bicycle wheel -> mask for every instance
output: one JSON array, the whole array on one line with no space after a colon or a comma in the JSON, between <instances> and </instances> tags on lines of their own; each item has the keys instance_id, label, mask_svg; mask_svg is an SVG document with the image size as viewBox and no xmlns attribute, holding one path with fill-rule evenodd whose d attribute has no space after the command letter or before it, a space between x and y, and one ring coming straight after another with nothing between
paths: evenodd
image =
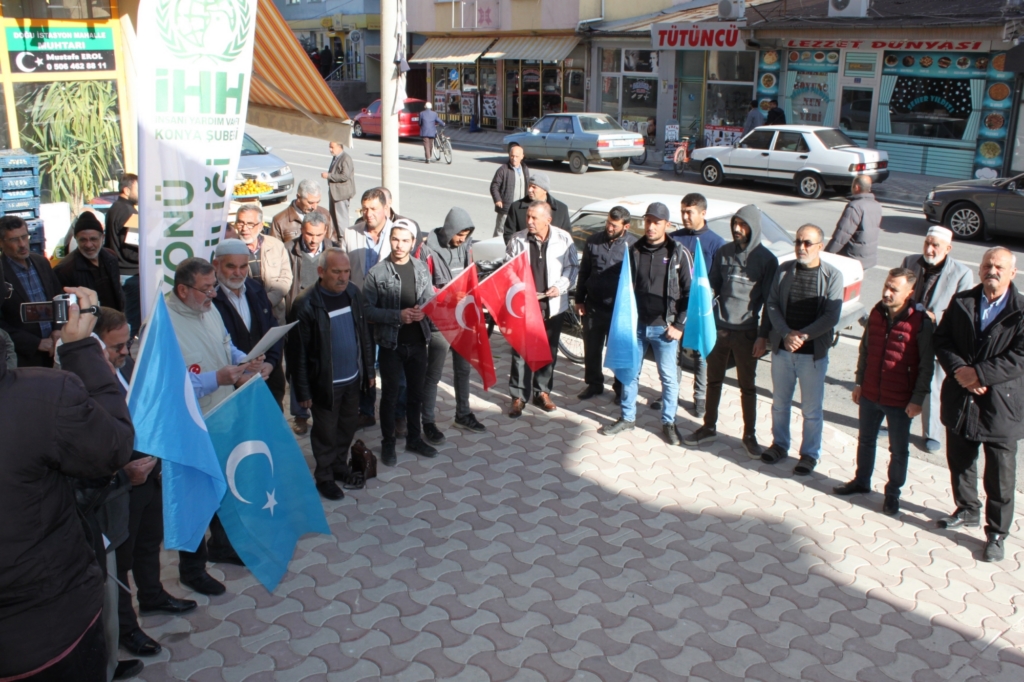
<instances>
[{"instance_id":1,"label":"bicycle wheel","mask_svg":"<svg viewBox=\"0 0 1024 682\"><path fill-rule=\"evenodd\" d=\"M439 161L441 157L441 141L442 137L436 137L432 146L432 157L434 161Z\"/></svg>"},{"instance_id":2,"label":"bicycle wheel","mask_svg":"<svg viewBox=\"0 0 1024 682\"><path fill-rule=\"evenodd\" d=\"M442 152L445 160L447 164L451 165L453 158L452 148L449 138L444 139Z\"/></svg>"},{"instance_id":3,"label":"bicycle wheel","mask_svg":"<svg viewBox=\"0 0 1024 682\"><path fill-rule=\"evenodd\" d=\"M575 307L570 303L570 307L564 314L562 328L558 343L558 347L562 354L570 361L576 364L584 364L584 349L582 335L583 329L581 317L576 313Z\"/></svg>"}]
</instances>

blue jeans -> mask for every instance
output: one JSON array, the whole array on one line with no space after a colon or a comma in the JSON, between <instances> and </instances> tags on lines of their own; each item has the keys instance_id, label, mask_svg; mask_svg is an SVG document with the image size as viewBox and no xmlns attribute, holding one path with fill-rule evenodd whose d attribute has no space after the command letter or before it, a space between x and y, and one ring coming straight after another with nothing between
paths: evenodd
<instances>
[{"instance_id":1,"label":"blue jeans","mask_svg":"<svg viewBox=\"0 0 1024 682\"><path fill-rule=\"evenodd\" d=\"M801 394L801 411L804 419L800 455L819 461L823 427L823 407L824 385L828 364L828 356L816 361L811 354L790 353L784 349L773 353L771 363L773 388L772 425L773 443L786 453L791 445L790 430L793 398L798 381Z\"/></svg>"},{"instance_id":2,"label":"blue jeans","mask_svg":"<svg viewBox=\"0 0 1024 682\"><path fill-rule=\"evenodd\" d=\"M869 487L875 464L877 438L883 418L888 421L888 431L890 458L888 470L888 481L885 487L885 494L898 497L907 477L909 450L909 438L912 419L908 417L904 408L881 405L861 396L859 403L859 427L857 457L856 483Z\"/></svg>"},{"instance_id":3,"label":"blue jeans","mask_svg":"<svg viewBox=\"0 0 1024 682\"><path fill-rule=\"evenodd\" d=\"M665 326L642 326L637 330L644 354L648 348L652 349L662 386L662 424L675 424L679 387L677 369L679 341L670 339L667 335ZM636 402L638 394L640 371L634 379L623 385L622 402L622 419L631 422L636 421Z\"/></svg>"}]
</instances>

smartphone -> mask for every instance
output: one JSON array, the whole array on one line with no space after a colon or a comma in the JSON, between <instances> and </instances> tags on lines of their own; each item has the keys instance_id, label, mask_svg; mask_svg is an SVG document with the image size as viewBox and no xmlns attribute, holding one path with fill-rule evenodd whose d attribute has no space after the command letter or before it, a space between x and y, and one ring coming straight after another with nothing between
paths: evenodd
<instances>
[{"instance_id":1,"label":"smartphone","mask_svg":"<svg viewBox=\"0 0 1024 682\"><path fill-rule=\"evenodd\" d=\"M21 304L21 322L26 323L33 323L48 322L54 324L63 324L67 322L69 306L77 303L77 296L73 294L60 294L51 301L27 303Z\"/></svg>"}]
</instances>

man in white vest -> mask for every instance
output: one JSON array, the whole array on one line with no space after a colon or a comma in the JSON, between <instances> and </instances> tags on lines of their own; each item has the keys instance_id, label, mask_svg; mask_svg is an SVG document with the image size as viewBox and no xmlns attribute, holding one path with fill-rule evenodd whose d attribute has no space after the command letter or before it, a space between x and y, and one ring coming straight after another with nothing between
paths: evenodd
<instances>
[{"instance_id":1,"label":"man in white vest","mask_svg":"<svg viewBox=\"0 0 1024 682\"><path fill-rule=\"evenodd\" d=\"M217 281L214 267L205 259L194 257L181 261L175 272L173 291L165 296L169 314L197 398L204 415L228 397L239 386L260 371L264 356L245 364L239 364L246 355L234 346L219 314L213 307ZM195 552L180 551L179 571L181 584L199 593L210 595L222 595L226 588L206 572L207 558L226 560L231 563L240 563L216 515L211 523L211 538L208 549L205 537Z\"/></svg>"}]
</instances>

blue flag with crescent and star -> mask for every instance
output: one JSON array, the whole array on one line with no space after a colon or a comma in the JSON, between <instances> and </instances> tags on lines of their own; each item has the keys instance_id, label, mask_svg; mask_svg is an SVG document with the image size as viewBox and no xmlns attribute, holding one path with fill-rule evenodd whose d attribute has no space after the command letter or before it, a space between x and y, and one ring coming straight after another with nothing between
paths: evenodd
<instances>
[{"instance_id":1,"label":"blue flag with crescent and star","mask_svg":"<svg viewBox=\"0 0 1024 682\"><path fill-rule=\"evenodd\" d=\"M685 348L697 351L704 359L708 358L717 341L717 332L712 308L714 296L710 284L705 260L703 256L703 250L698 239L694 256L694 267L688 303L687 317L682 345Z\"/></svg>"},{"instance_id":2,"label":"blue flag with crescent and star","mask_svg":"<svg viewBox=\"0 0 1024 682\"><path fill-rule=\"evenodd\" d=\"M321 501L305 458L264 380L257 375L207 414L207 422L214 447L228 485L228 491L217 514L232 545L244 563L268 591L273 591L287 571L299 538L306 533L330 533Z\"/></svg>"},{"instance_id":3,"label":"blue flag with crescent and star","mask_svg":"<svg viewBox=\"0 0 1024 682\"><path fill-rule=\"evenodd\" d=\"M624 253L608 335L607 350L603 366L612 370L618 380L624 384L631 382L639 374L642 363L642 348L638 335L638 310L634 290L628 243L624 243Z\"/></svg>"},{"instance_id":4,"label":"blue flag with crescent and star","mask_svg":"<svg viewBox=\"0 0 1024 682\"><path fill-rule=\"evenodd\" d=\"M164 542L166 549L196 550L228 489L197 401L163 296L158 297L143 337L141 351L135 366L127 400L135 429L134 449L162 459Z\"/></svg>"}]
</instances>

